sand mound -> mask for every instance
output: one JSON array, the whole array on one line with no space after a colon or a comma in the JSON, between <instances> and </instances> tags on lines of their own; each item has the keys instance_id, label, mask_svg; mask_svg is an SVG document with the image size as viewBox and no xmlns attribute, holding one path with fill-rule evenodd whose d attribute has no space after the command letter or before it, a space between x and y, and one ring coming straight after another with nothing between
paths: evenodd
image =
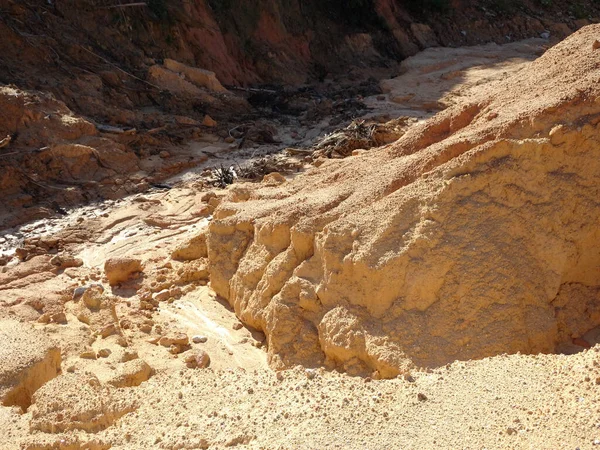
<instances>
[{"instance_id":1,"label":"sand mound","mask_svg":"<svg viewBox=\"0 0 600 450\"><path fill-rule=\"evenodd\" d=\"M114 388L102 385L95 376L82 374L65 374L50 381L34 394L34 404L31 408L32 415L31 429L51 433L57 433L77 429L93 432L102 430L110 426L122 416L136 409L134 404L119 397Z\"/></svg>"},{"instance_id":2,"label":"sand mound","mask_svg":"<svg viewBox=\"0 0 600 450\"><path fill-rule=\"evenodd\" d=\"M30 406L32 395L45 383L58 375L61 369L61 356L60 349L42 332L28 325L12 320L0 321L0 366L0 401L3 406L18 406L25 410Z\"/></svg>"},{"instance_id":3,"label":"sand mound","mask_svg":"<svg viewBox=\"0 0 600 450\"><path fill-rule=\"evenodd\" d=\"M332 160L281 186L237 186L217 210L209 228L208 245L212 287L229 300L242 321L267 333L271 365L281 367L298 363L337 366L356 373L377 370L381 376L392 376L413 365L440 366L456 359L478 358L506 352L555 352L560 345L585 342L580 337L600 323L600 258L598 222L600 215L600 155L598 123L600 119L599 83L600 51L593 48L600 26L587 26L559 44L519 73L474 93L469 103L459 103L405 134L400 140L388 147L343 160Z\"/></svg>"}]
</instances>

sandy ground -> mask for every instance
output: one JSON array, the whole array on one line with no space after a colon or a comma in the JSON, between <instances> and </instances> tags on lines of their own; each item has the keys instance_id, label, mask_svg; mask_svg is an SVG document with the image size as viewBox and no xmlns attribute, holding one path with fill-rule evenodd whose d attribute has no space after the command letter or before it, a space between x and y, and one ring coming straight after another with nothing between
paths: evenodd
<instances>
[{"instance_id":1,"label":"sandy ground","mask_svg":"<svg viewBox=\"0 0 600 450\"><path fill-rule=\"evenodd\" d=\"M24 412L14 405L0 406L0 449L188 449L211 448L286 449L357 448L386 449L462 448L584 449L600 447L600 345L573 355L501 355L478 361L458 362L432 370L413 373L386 381L303 367L276 372L268 368L264 334L242 326L230 307L215 295L205 279L169 278L177 271L197 268L194 263L171 260L173 248L202 232L211 218L201 166L171 179L177 187L76 209L67 218L38 222L2 232L4 254L11 255L25 237L55 236L61 243L60 251L82 260L82 266L52 269L42 255L23 263L10 262L3 270L0 286L0 321L13 320L30 323L62 349L62 373L32 396L33 405ZM501 48L494 46L455 50L432 49L406 61L406 74L385 84L390 90L385 99L367 98L378 114L409 115L420 120L434 113L429 98L450 99L523 67L541 50L545 42L537 41ZM103 338L96 331L94 319L85 324L78 314L81 301L72 298L75 287L102 282L105 296L114 300L118 332ZM111 288L103 277L104 261L114 257L138 258L145 263L142 277ZM137 386L120 386L114 381L130 361L145 361L153 371ZM174 354L156 340L176 332L206 338ZM182 289L150 309L142 308L142 292L156 293L164 285ZM202 151L224 156L224 164L240 159L225 143L198 143ZM187 368L186 357L201 350L211 356L209 368ZM89 386L106 386L109 394L83 394L81 381L98 379ZM47 312L64 312L64 320L42 320ZM416 93L414 100L399 101L406 86ZM87 425L75 429L62 425L79 421ZM46 400L46 388L56 401ZM81 430L92 423L96 430ZM93 358L81 356L92 351Z\"/></svg>"}]
</instances>

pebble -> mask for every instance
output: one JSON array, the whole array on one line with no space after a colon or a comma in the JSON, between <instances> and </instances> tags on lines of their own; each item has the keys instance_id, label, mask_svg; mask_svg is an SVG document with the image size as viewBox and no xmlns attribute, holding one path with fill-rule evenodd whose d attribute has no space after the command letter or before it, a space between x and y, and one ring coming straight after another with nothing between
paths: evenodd
<instances>
[{"instance_id":1,"label":"pebble","mask_svg":"<svg viewBox=\"0 0 600 450\"><path fill-rule=\"evenodd\" d=\"M154 293L153 299L156 301L160 302L168 300L171 296L169 289L165 289L161 291L155 294Z\"/></svg>"},{"instance_id":2,"label":"pebble","mask_svg":"<svg viewBox=\"0 0 600 450\"><path fill-rule=\"evenodd\" d=\"M105 348L98 351L97 356L101 358L105 358L109 356L112 353L110 349Z\"/></svg>"},{"instance_id":3,"label":"pebble","mask_svg":"<svg viewBox=\"0 0 600 450\"><path fill-rule=\"evenodd\" d=\"M235 330L239 330L244 327L243 326L242 323L236 322L238 323L234 323L232 327Z\"/></svg>"},{"instance_id":4,"label":"pebble","mask_svg":"<svg viewBox=\"0 0 600 450\"><path fill-rule=\"evenodd\" d=\"M200 335L196 335L192 337L192 342L198 344L207 342L208 338L205 336Z\"/></svg>"}]
</instances>

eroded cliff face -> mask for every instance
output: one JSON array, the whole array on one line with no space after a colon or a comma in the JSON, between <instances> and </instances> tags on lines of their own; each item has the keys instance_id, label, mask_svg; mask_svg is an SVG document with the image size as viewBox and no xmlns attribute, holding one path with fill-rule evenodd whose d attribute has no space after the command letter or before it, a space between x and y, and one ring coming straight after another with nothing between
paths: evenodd
<instances>
[{"instance_id":1,"label":"eroded cliff face","mask_svg":"<svg viewBox=\"0 0 600 450\"><path fill-rule=\"evenodd\" d=\"M552 352L574 341L585 346L584 334L600 324L600 249L599 245L600 193L600 108L598 26L587 26L550 50L520 73L495 83L411 130L392 145L343 160L331 160L287 183L270 179L260 186L238 185L216 212L207 238L212 288L229 301L242 321L267 333L270 362L275 367L324 364L357 373L376 371L389 378L412 366L435 367L460 359L480 358L496 354Z\"/></svg>"},{"instance_id":2,"label":"eroded cliff face","mask_svg":"<svg viewBox=\"0 0 600 450\"><path fill-rule=\"evenodd\" d=\"M0 82L17 83L20 88L46 89L60 94L61 101L73 98L73 86L66 86L63 80L77 80L81 73L101 73L110 94L106 100L114 107L122 107L124 101L140 106L158 101L157 97L139 90L123 89L122 83L133 82L119 68L145 80L148 67L158 60L169 58L194 66L214 71L225 85L246 85L260 83L298 84L334 73L344 73L353 67L370 66L390 67L393 62L434 46L462 46L492 42L503 43L547 34L550 38L559 40L598 17L598 5L563 0L546 6L536 1L521 2L484 0L440 0L424 2L391 0L356 0L349 2L310 0L262 0L251 4L242 0L150 1L145 5L118 7L111 3L98 0L21 3L4 0L0 4L3 14L0 22L2 59ZM66 105L86 113L86 107L73 100Z\"/></svg>"}]
</instances>

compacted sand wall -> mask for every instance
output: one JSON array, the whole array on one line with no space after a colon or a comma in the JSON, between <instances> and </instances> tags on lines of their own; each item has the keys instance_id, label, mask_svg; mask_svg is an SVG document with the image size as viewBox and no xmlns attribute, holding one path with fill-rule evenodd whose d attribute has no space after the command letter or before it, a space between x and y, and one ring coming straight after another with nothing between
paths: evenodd
<instances>
[{"instance_id":1,"label":"compacted sand wall","mask_svg":"<svg viewBox=\"0 0 600 450\"><path fill-rule=\"evenodd\" d=\"M523 71L477 93L470 102L452 107L412 130L391 146L344 160L331 160L289 182L237 186L215 213L208 239L212 287L228 300L244 322L266 332L272 366L324 364L357 373L377 370L381 376L393 376L413 366L434 367L459 359L479 358L506 352L555 352L559 345L575 341L600 323L600 250L598 224L600 217L600 50L595 49L600 26L588 26L557 45Z\"/></svg>"}]
</instances>

